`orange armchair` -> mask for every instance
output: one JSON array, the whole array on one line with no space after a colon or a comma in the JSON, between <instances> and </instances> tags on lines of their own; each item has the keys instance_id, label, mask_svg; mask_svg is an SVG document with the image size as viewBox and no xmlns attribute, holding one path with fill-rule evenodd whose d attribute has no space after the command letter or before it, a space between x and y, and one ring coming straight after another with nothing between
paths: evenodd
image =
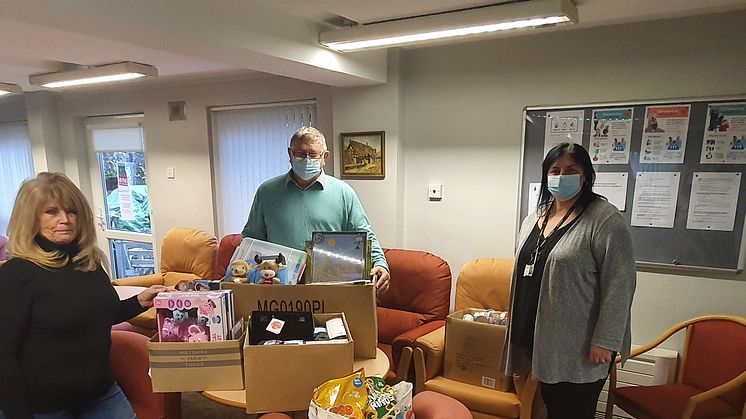
<instances>
[{"instance_id":1,"label":"orange armchair","mask_svg":"<svg viewBox=\"0 0 746 419\"><path fill-rule=\"evenodd\" d=\"M377 302L378 346L389 358L391 369L385 378L391 384L408 378L413 345L416 339L444 325L444 320L449 310L452 278L449 265L443 259L428 252L397 249L385 249L384 253L388 262L391 276L389 290L379 295Z\"/></svg>"},{"instance_id":2,"label":"orange armchair","mask_svg":"<svg viewBox=\"0 0 746 419\"><path fill-rule=\"evenodd\" d=\"M416 374L416 391L433 391L453 397L465 405L476 419L491 418L516 418L527 419L541 416L543 412L543 404L538 396L538 382L529 377L513 376L513 387L508 391L501 391L459 382L442 376L445 346L445 326L418 339L414 346L414 359ZM508 311L509 306L511 278L514 260L504 260L484 258L473 260L464 265L459 274L456 287L455 311L470 308L489 308Z\"/></svg>"},{"instance_id":3,"label":"orange armchair","mask_svg":"<svg viewBox=\"0 0 746 419\"><path fill-rule=\"evenodd\" d=\"M686 329L686 337L679 377L677 383L652 386L626 387L616 388L616 363L612 370L609 381L609 399L606 410L606 418L611 419L614 404L636 418L649 419L682 419L737 418L746 419L746 318L723 315L709 315L688 320L674 326L650 343L633 350L629 357L637 356L659 345L679 330Z\"/></svg>"},{"instance_id":4,"label":"orange armchair","mask_svg":"<svg viewBox=\"0 0 746 419\"><path fill-rule=\"evenodd\" d=\"M217 240L214 235L195 229L177 227L169 230L163 240L160 257L161 261L159 273L141 276L112 280L114 286L140 286L147 287L154 285L174 286L180 281L186 279L215 279L221 276L215 272L215 268L217 253ZM149 330L156 330L155 310L151 309L130 320L133 325Z\"/></svg>"}]
</instances>

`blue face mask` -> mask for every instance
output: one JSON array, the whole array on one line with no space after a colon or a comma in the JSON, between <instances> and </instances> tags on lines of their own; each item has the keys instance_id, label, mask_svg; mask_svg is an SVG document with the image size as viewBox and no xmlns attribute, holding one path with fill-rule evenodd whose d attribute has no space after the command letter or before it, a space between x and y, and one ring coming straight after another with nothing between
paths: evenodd
<instances>
[{"instance_id":1,"label":"blue face mask","mask_svg":"<svg viewBox=\"0 0 746 419\"><path fill-rule=\"evenodd\" d=\"M572 175L565 175L547 176L547 188L554 198L560 201L566 201L576 196L581 191L580 174L576 174Z\"/></svg>"},{"instance_id":2,"label":"blue face mask","mask_svg":"<svg viewBox=\"0 0 746 419\"><path fill-rule=\"evenodd\" d=\"M318 159L302 158L293 157L291 163L293 172L299 177L305 181L308 181L321 172L321 163L322 159Z\"/></svg>"}]
</instances>

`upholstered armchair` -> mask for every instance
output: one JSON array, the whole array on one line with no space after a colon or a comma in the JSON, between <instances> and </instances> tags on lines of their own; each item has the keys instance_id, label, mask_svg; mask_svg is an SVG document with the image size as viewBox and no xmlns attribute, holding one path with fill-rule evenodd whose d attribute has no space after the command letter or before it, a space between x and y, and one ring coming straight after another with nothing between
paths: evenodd
<instances>
[{"instance_id":1,"label":"upholstered armchair","mask_svg":"<svg viewBox=\"0 0 746 419\"><path fill-rule=\"evenodd\" d=\"M529 377L513 376L513 387L508 391L501 391L459 382L442 376L445 346L445 326L417 339L414 345L414 361L416 373L416 391L432 391L444 394L457 399L469 409L475 419L492 418L513 418L528 419L542 416L544 412L543 404L538 395L538 383ZM490 308L500 310L508 310L509 306L511 276L513 267L513 260L485 259L473 260L464 265L459 274L456 286L455 311L470 308Z\"/></svg>"},{"instance_id":2,"label":"upholstered armchair","mask_svg":"<svg viewBox=\"0 0 746 419\"><path fill-rule=\"evenodd\" d=\"M140 334L127 331L112 330L111 335L112 343L110 355L110 362L113 376L132 405L138 418L143 419L181 419L181 393L153 393L151 379L149 375L149 354L147 346L148 338Z\"/></svg>"},{"instance_id":3,"label":"upholstered armchair","mask_svg":"<svg viewBox=\"0 0 746 419\"><path fill-rule=\"evenodd\" d=\"M179 227L169 230L163 240L160 255L160 272L148 275L112 280L114 286L139 286L148 287L154 285L174 286L180 281L186 279L214 279L222 277L215 272L217 249L217 240L215 236L201 230ZM151 309L129 321L140 328L155 330L155 310Z\"/></svg>"},{"instance_id":4,"label":"upholstered armchair","mask_svg":"<svg viewBox=\"0 0 746 419\"><path fill-rule=\"evenodd\" d=\"M674 326L650 343L633 350L630 357L638 356L654 348L682 329L686 330L685 346L682 355L681 366L676 383L651 386L616 387L616 363L613 368L609 380L609 399L606 410L606 418L611 419L614 404L636 418L645 419L683 419L736 418L746 419L746 318L723 315L709 315L688 320Z\"/></svg>"},{"instance_id":5,"label":"upholstered armchair","mask_svg":"<svg viewBox=\"0 0 746 419\"><path fill-rule=\"evenodd\" d=\"M385 254L390 270L391 277L389 291L378 295L377 319L378 325L378 346L389 358L391 369L385 378L391 383L407 379L411 362L411 348L417 338L443 326L450 307L451 275L450 268L446 261L435 255L421 251L394 249L385 249Z\"/></svg>"}]
</instances>

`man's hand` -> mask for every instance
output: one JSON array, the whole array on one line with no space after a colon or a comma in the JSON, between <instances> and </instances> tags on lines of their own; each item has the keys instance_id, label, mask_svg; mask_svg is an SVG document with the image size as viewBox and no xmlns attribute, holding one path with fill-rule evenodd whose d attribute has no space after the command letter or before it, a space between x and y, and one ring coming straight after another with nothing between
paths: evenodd
<instances>
[{"instance_id":1,"label":"man's hand","mask_svg":"<svg viewBox=\"0 0 746 419\"><path fill-rule=\"evenodd\" d=\"M168 291L166 287L162 285L153 285L140 293L137 297L138 301L143 308L149 308L153 306L153 298L160 292Z\"/></svg>"},{"instance_id":2,"label":"man's hand","mask_svg":"<svg viewBox=\"0 0 746 419\"><path fill-rule=\"evenodd\" d=\"M612 352L608 350L594 345L590 345L589 362L593 364L606 364L611 362Z\"/></svg>"},{"instance_id":3,"label":"man's hand","mask_svg":"<svg viewBox=\"0 0 746 419\"><path fill-rule=\"evenodd\" d=\"M390 281L390 275L388 271L384 267L380 266L376 266L371 269L370 275L375 282L375 287L378 294L386 292L388 290Z\"/></svg>"}]
</instances>

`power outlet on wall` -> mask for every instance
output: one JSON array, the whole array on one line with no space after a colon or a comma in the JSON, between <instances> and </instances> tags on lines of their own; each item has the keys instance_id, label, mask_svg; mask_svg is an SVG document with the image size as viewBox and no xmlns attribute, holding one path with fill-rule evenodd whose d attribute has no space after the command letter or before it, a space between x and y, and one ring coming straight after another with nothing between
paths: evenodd
<instances>
[{"instance_id":1,"label":"power outlet on wall","mask_svg":"<svg viewBox=\"0 0 746 419\"><path fill-rule=\"evenodd\" d=\"M429 200L434 201L438 201L442 200L442 193L443 187L442 183L431 183L428 187L428 196Z\"/></svg>"}]
</instances>

